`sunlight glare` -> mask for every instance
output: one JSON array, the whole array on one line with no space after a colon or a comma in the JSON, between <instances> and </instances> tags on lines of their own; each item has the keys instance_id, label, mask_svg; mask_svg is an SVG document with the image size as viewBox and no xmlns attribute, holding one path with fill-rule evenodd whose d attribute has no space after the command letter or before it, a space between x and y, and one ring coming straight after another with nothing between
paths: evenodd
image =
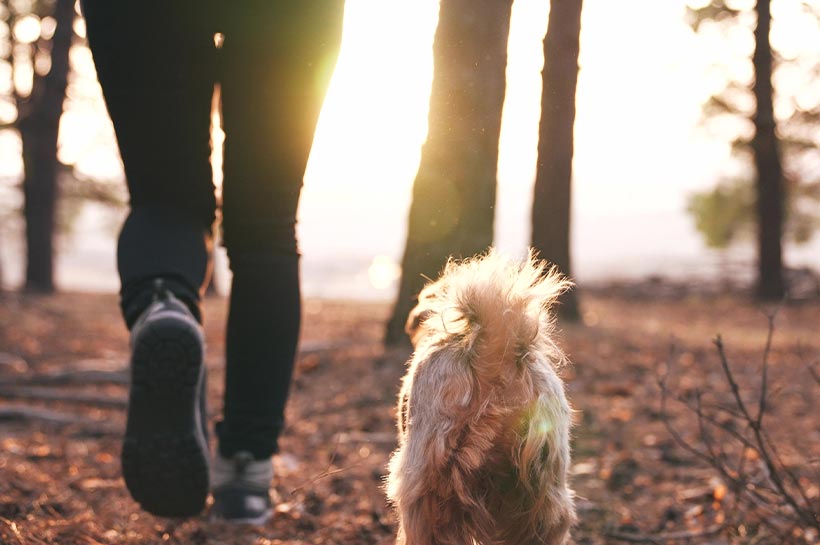
<instances>
[{"instance_id":1,"label":"sunlight glare","mask_svg":"<svg viewBox=\"0 0 820 545\"><path fill-rule=\"evenodd\" d=\"M14 26L13 33L16 41L22 44L30 44L34 42L40 37L41 31L39 18L33 15L25 15L17 20Z\"/></svg>"},{"instance_id":2,"label":"sunlight glare","mask_svg":"<svg viewBox=\"0 0 820 545\"><path fill-rule=\"evenodd\" d=\"M334 244L338 250L372 250L401 247L411 186L418 164L427 129L427 113L432 75L432 42L437 20L437 0L427 0L410 3L386 2L379 0L349 0L346 5L342 47L316 132L299 209L300 243L306 254L326 248L328 233L326 227L313 226L300 218L343 217L351 219L334 225Z\"/></svg>"},{"instance_id":3,"label":"sunlight glare","mask_svg":"<svg viewBox=\"0 0 820 545\"><path fill-rule=\"evenodd\" d=\"M50 40L53 36L56 30L57 23L55 18L51 16L47 16L42 18L40 22L41 30L41 38L45 40Z\"/></svg>"},{"instance_id":4,"label":"sunlight glare","mask_svg":"<svg viewBox=\"0 0 820 545\"><path fill-rule=\"evenodd\" d=\"M383 255L377 255L372 261L368 269L368 278L372 287L378 290L385 290L394 287L401 275L401 267L391 257Z\"/></svg>"},{"instance_id":5,"label":"sunlight glare","mask_svg":"<svg viewBox=\"0 0 820 545\"><path fill-rule=\"evenodd\" d=\"M310 191L312 185L343 192L364 188L395 191L396 184L407 185L412 177L418 162L418 151L426 135L429 88L432 75L431 43L437 14L437 3L432 1L418 2L412 5L370 0L347 1L342 47L314 141L314 146L306 177L306 191Z\"/></svg>"}]
</instances>

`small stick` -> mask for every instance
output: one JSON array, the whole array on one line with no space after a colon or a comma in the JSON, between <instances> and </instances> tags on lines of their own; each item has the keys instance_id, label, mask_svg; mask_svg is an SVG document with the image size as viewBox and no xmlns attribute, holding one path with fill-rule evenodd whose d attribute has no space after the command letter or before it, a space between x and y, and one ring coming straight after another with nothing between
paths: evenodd
<instances>
[{"instance_id":1,"label":"small stick","mask_svg":"<svg viewBox=\"0 0 820 545\"><path fill-rule=\"evenodd\" d=\"M92 395L72 392L63 392L41 387L11 387L5 386L0 388L0 398L11 399L20 399L38 401L48 401L74 403L120 409L125 409L128 403L126 399L117 397Z\"/></svg>"}]
</instances>

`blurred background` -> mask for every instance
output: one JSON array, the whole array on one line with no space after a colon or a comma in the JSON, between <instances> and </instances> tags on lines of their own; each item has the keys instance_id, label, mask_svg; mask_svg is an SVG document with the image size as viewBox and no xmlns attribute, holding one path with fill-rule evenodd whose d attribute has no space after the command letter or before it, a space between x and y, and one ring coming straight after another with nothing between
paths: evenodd
<instances>
[{"instance_id":1,"label":"blurred background","mask_svg":"<svg viewBox=\"0 0 820 545\"><path fill-rule=\"evenodd\" d=\"M578 282L559 307L560 340L574 364L561 370L574 407L573 478L579 513L577 544L689 542L741 545L817 545L820 534L820 431L818 427L820 258L820 0L346 0L342 48L318 127L302 193L298 229L306 304L283 451L276 459L280 504L272 524L254 534L200 521L166 524L136 511L120 480L119 445L128 399L127 335L116 305L115 241L128 206L122 167L85 38L85 25L75 0L0 0L0 543L125 543L274 544L394 544L396 520L383 498L384 467L395 444L395 392L408 351L402 325L425 277L434 277L449 255L468 256L494 245L519 257L531 246ZM226 299L210 296L204 300L211 418L218 418L224 375ZM215 86L211 132L214 181L220 192L222 153L219 89ZM226 294L231 279L223 250L217 248L212 292Z\"/></svg>"},{"instance_id":2,"label":"blurred background","mask_svg":"<svg viewBox=\"0 0 820 545\"><path fill-rule=\"evenodd\" d=\"M748 0L623 0L586 0L582 9L572 161L571 235L572 274L582 285L650 277L706 283L727 280L752 286L756 278L755 162L750 148L754 127L755 2ZM347 0L343 46L315 140L299 212L299 236L303 257L304 293L309 296L392 300L399 282L413 186L427 133L439 2L434 1ZM96 80L79 9L75 8L57 150L56 179L54 237L53 285L60 290L116 291L115 242L127 199L116 144ZM774 66L774 111L786 189L783 251L785 267L808 270L820 266L820 244L814 236L820 169L818 118L820 111L819 1L771 0L771 44ZM26 286L26 225L24 213L24 116L41 101L57 48L55 0L4 0L0 9L0 269L5 290ZM531 242L531 216L538 150L545 35L550 9L548 0L518 0L513 4L507 49L506 83L499 145L494 243L503 250L520 255ZM216 286L224 291L230 283L224 255L217 255ZM220 165L222 135L215 110L214 163Z\"/></svg>"}]
</instances>

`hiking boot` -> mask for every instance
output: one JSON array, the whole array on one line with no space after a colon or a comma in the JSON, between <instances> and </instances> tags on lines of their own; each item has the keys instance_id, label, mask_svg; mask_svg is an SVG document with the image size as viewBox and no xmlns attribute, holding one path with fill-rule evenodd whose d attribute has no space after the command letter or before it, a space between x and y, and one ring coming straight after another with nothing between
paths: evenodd
<instances>
[{"instance_id":1,"label":"hiking boot","mask_svg":"<svg viewBox=\"0 0 820 545\"><path fill-rule=\"evenodd\" d=\"M154 300L142 313L131 330L131 382L126 429L122 452L122 469L126 485L132 496L145 510L155 515L169 517L186 517L198 514L204 507L209 488L208 445L205 433L203 393L205 387L204 340L202 329L187 307L168 290L161 279L155 282Z\"/></svg>"},{"instance_id":2,"label":"hiking boot","mask_svg":"<svg viewBox=\"0 0 820 545\"><path fill-rule=\"evenodd\" d=\"M225 458L217 453L212 467L213 503L211 514L216 518L231 522L260 525L265 523L272 515L272 503L270 493L273 470L271 459L257 460L248 452L237 452L232 458Z\"/></svg>"}]
</instances>

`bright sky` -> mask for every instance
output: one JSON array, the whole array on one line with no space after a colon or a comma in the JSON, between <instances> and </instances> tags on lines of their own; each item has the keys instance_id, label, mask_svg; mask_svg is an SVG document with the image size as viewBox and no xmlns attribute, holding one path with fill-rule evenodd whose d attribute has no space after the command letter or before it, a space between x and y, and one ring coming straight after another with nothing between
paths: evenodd
<instances>
[{"instance_id":1,"label":"bright sky","mask_svg":"<svg viewBox=\"0 0 820 545\"><path fill-rule=\"evenodd\" d=\"M577 274L590 277L609 270L614 259L633 260L652 255L657 261L670 253L695 258L704 252L684 212L686 196L694 190L712 186L731 166L728 147L699 127L702 103L725 83L727 77L750 77L751 64L734 60L751 52L751 32L739 29L725 35L713 24L696 36L684 22L686 0L584 0L574 166L574 244ZM300 208L299 234L306 270L328 268L327 257L340 256L372 262L368 283L372 286L389 286L402 250L411 187L426 133L428 100L432 74L432 44L438 9L437 0L347 0L343 48L318 129ZM515 0L507 69L508 87L501 138L496 237L498 246L515 252L524 248L528 238L529 202L535 169L543 42L550 0ZM87 172L115 178L121 172L109 124L95 84L73 85L70 105L61 125L61 158ZM817 22L799 16L799 1L775 0L773 42L785 54L820 46ZM89 51L75 48L71 54L82 81L91 82ZM0 154L13 158L13 141L0 140ZM729 3L740 8L751 6L754 0L735 0ZM4 158L1 171L20 168ZM708 0L688 0L691 5Z\"/></svg>"},{"instance_id":2,"label":"bright sky","mask_svg":"<svg viewBox=\"0 0 820 545\"><path fill-rule=\"evenodd\" d=\"M578 96L576 186L578 201L592 208L617 206L649 210L680 205L671 187L691 186L692 182L678 179L658 183L670 164L680 160L682 149L688 149L693 125L700 114L700 104L709 94L696 72L704 67L704 58L692 55L696 40L683 21L683 1L629 0L625 1L587 0L584 7L581 67ZM417 0L411 7L395 2L352 0L348 3L345 43L316 144L307 183L318 191L360 197L352 188L394 191L411 183L426 130L427 103L432 65L431 49L438 2ZM539 112L543 36L548 18L548 0L517 0L514 5L508 72L508 88L499 171L502 184L523 192L533 181Z\"/></svg>"},{"instance_id":3,"label":"bright sky","mask_svg":"<svg viewBox=\"0 0 820 545\"><path fill-rule=\"evenodd\" d=\"M729 148L711 143L696 134L701 104L710 92L703 79L711 60L684 21L684 0L585 0L577 107L574 203L580 233L600 219L646 213L681 212L688 191L713 184ZM351 0L348 9L343 50L317 137L301 210L303 218L324 215L344 205L358 221L341 226L340 245L350 244L354 252L369 240L376 245L389 234L401 247L408 198L425 134L437 3L433 0L412 3ZM500 151L497 244L519 251L527 244L530 193L534 177L541 88L542 42L548 19L549 0L515 0L508 58L508 86ZM303 224L302 245L307 248L321 245L326 231ZM599 222L593 229L612 230Z\"/></svg>"},{"instance_id":4,"label":"bright sky","mask_svg":"<svg viewBox=\"0 0 820 545\"><path fill-rule=\"evenodd\" d=\"M687 0L585 0L583 11L574 170L574 244L578 274L598 277L603 272L628 273L627 268L612 268L614 260L633 261L652 256L659 261L671 256L695 259L704 252L684 210L688 194L714 185L723 175L736 171L727 142L700 126L702 104L731 78L750 80L751 62L738 60L750 56L753 45L750 25L726 33L717 25L704 24L697 36L685 22ZM352 252L368 244L388 248L383 239L390 238L401 251L408 198L426 128L427 103L432 65L431 50L438 2L420 0L412 4L374 0L349 1L344 46L316 143L302 207L302 217L320 216L344 205L357 221L339 226ZM541 84L542 42L548 19L549 0L515 0L506 77L508 86L500 149L496 244L511 251L522 251L528 241L529 201L534 176ZM817 22L801 15L799 3L775 0L773 42L781 51L795 53L816 42ZM326 231L303 225L302 242L306 248L324 243ZM729 0L731 7L750 10L754 0ZM694 8L708 0L688 0Z\"/></svg>"}]
</instances>

